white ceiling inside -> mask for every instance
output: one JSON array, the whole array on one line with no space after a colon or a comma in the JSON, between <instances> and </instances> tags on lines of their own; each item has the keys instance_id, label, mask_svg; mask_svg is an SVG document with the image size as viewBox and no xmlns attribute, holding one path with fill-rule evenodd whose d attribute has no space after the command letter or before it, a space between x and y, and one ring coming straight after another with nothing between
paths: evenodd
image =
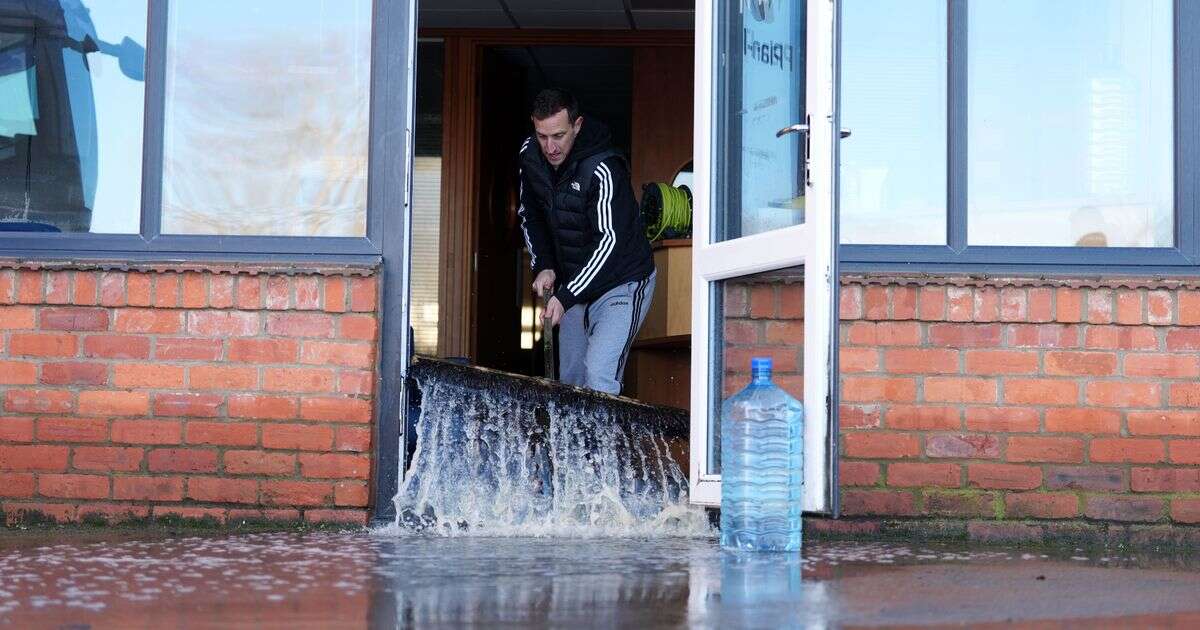
<instances>
[{"instance_id":1,"label":"white ceiling inside","mask_svg":"<svg viewBox=\"0 0 1200 630\"><path fill-rule=\"evenodd\" d=\"M626 30L641 29L676 29L689 30L693 28L694 0L419 0L419 26L429 28L495 28L602 29Z\"/></svg>"}]
</instances>

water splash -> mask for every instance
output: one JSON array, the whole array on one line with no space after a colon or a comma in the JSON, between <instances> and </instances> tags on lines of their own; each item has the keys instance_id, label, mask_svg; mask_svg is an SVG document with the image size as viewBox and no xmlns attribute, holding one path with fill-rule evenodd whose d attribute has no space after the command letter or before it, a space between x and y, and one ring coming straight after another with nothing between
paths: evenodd
<instances>
[{"instance_id":1,"label":"water splash","mask_svg":"<svg viewBox=\"0 0 1200 630\"><path fill-rule=\"evenodd\" d=\"M672 536L707 537L715 535L702 509L687 504L687 478L673 458L667 423L655 420L653 409L582 391L488 371L425 362L436 367L420 374L421 413L416 426L417 444L410 467L395 500L398 517L390 532L450 535L503 536L622 537Z\"/></svg>"}]
</instances>

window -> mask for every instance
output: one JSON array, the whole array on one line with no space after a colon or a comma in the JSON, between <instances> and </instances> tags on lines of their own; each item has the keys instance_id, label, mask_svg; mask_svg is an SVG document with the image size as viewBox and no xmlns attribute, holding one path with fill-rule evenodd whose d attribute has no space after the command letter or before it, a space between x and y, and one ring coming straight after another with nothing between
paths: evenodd
<instances>
[{"instance_id":1,"label":"window","mask_svg":"<svg viewBox=\"0 0 1200 630\"><path fill-rule=\"evenodd\" d=\"M868 268L895 264L1049 266L1058 269L1132 266L1186 271L1200 263L1195 204L1196 154L1183 139L1195 136L1198 104L1192 90L1200 63L1193 54L1200 31L1198 4L1173 0L919 0L846 0L842 11L841 124L854 132L841 146L842 260Z\"/></svg>"}]
</instances>

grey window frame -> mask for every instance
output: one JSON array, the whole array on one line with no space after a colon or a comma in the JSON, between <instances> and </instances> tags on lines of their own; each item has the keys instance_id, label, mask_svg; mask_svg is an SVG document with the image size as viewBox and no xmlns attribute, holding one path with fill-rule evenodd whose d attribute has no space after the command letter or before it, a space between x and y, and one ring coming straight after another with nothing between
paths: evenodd
<instances>
[{"instance_id":1,"label":"grey window frame","mask_svg":"<svg viewBox=\"0 0 1200 630\"><path fill-rule=\"evenodd\" d=\"M968 0L947 0L947 192L947 245L839 245L839 257L845 271L1001 272L1006 273L1117 273L1180 275L1195 274L1200 266L1200 222L1197 218L1200 181L1200 2L1174 0L1174 130L1175 246L1167 248L1116 248L997 246L969 246L967 240L967 66Z\"/></svg>"}]
</instances>

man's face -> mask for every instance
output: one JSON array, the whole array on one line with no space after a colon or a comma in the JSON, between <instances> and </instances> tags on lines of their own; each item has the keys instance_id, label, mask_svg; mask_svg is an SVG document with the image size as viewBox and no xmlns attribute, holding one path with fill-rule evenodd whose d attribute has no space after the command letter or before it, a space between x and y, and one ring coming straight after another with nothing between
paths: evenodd
<instances>
[{"instance_id":1,"label":"man's face","mask_svg":"<svg viewBox=\"0 0 1200 630\"><path fill-rule=\"evenodd\" d=\"M563 109L548 118L541 120L533 118L533 123L541 151L549 163L556 168L562 165L572 148L574 142L582 127L583 117L579 116L574 122L570 121L567 109Z\"/></svg>"}]
</instances>

